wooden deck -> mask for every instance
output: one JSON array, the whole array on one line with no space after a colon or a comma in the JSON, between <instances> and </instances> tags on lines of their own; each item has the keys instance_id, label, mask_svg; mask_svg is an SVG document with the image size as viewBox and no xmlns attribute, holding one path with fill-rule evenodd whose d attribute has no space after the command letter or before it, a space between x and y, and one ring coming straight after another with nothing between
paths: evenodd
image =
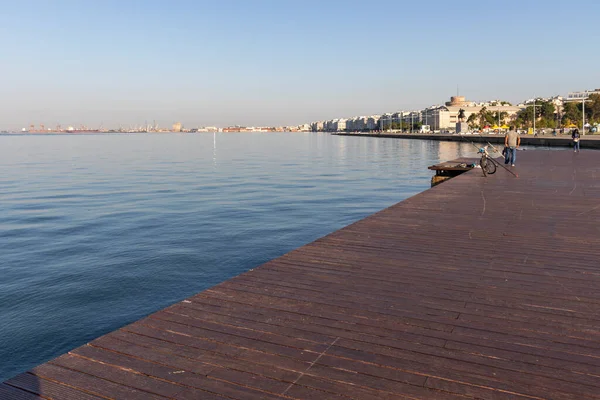
<instances>
[{"instance_id":1,"label":"wooden deck","mask_svg":"<svg viewBox=\"0 0 600 400\"><path fill-rule=\"evenodd\" d=\"M518 179L500 169L496 174L483 179L480 170L472 170L270 262L92 342L0 384L0 399L280 399L550 399L565 400L600 399L600 153L585 150L577 154L567 151L519 151L517 162Z\"/></svg>"}]
</instances>

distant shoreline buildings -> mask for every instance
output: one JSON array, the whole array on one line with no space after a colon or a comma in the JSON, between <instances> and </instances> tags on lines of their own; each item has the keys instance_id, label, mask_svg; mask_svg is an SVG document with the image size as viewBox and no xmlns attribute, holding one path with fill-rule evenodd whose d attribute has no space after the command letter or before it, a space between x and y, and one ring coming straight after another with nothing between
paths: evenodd
<instances>
[{"instance_id":1,"label":"distant shoreline buildings","mask_svg":"<svg viewBox=\"0 0 600 400\"><path fill-rule=\"evenodd\" d=\"M77 127L69 126L65 129L58 123L55 128L46 127L43 123L37 126L32 124L27 128L22 128L21 133L94 133L98 132L117 133L153 132L160 133L185 132L191 133L210 132L353 132L412 130L422 126L432 131L454 131L461 109L463 112L465 121L484 110L498 116L497 125L510 124L521 111L531 106L534 101L540 101L550 102L554 105L557 118L562 114L565 104L569 102L579 102L593 94L600 94L600 89L581 92L570 92L567 97L557 96L549 98L542 98L530 99L516 105L511 104L505 101L497 100L478 102L469 101L463 96L454 96L442 105L435 105L419 110L400 111L375 115L331 119L293 126L264 126L260 127L235 125L221 128L214 126L191 128L186 128L182 122L176 122L169 128L160 128L155 122L138 126L120 127L116 129L103 129L102 124L97 128L90 128L84 125Z\"/></svg>"},{"instance_id":2,"label":"distant shoreline buildings","mask_svg":"<svg viewBox=\"0 0 600 400\"><path fill-rule=\"evenodd\" d=\"M191 133L214 132L306 132L310 131L310 125L306 124L295 126L260 127L235 125L221 128L220 127L212 126L193 128L185 128L181 122L176 122L169 128L161 128L156 125L151 126L141 126L125 128L121 127L117 129L92 129L81 125L78 129L71 126L67 128L62 128L59 124L54 128L46 128L44 124L40 124L38 128L32 124L29 128L22 128L21 133L116 133ZM0 133L11 133L8 131L0 131Z\"/></svg>"},{"instance_id":3,"label":"distant shoreline buildings","mask_svg":"<svg viewBox=\"0 0 600 400\"><path fill-rule=\"evenodd\" d=\"M502 121L497 125L510 124L520 111L530 106L535 101L545 101L554 104L557 115L562 113L564 103L578 101L592 94L600 94L600 89L590 91L569 93L568 97L556 96L549 98L542 98L530 99L516 105L511 104L505 101L497 100L482 102L475 102L467 100L464 96L454 96L443 105L434 105L421 110L399 111L392 113L385 113L380 115L358 116L347 118L339 118L309 123L311 131L320 132L354 132L394 130L394 127L407 130L405 127L426 126L432 131L451 131L455 129L460 110L463 109L465 122L472 114L478 114L483 108L502 117Z\"/></svg>"}]
</instances>

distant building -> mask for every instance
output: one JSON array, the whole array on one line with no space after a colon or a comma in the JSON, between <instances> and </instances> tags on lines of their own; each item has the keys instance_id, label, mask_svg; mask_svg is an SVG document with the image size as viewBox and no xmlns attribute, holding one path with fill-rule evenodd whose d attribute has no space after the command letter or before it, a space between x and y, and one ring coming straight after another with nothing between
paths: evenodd
<instances>
[{"instance_id":1,"label":"distant building","mask_svg":"<svg viewBox=\"0 0 600 400\"><path fill-rule=\"evenodd\" d=\"M380 117L379 115L375 115L373 116L367 117L365 123L366 121L366 129L370 131L375 130L376 130L379 124Z\"/></svg>"},{"instance_id":2,"label":"distant building","mask_svg":"<svg viewBox=\"0 0 600 400\"><path fill-rule=\"evenodd\" d=\"M347 119L341 118L342 119L338 119L336 124L334 126L335 131L337 132L341 132L346 131L346 127Z\"/></svg>"},{"instance_id":3,"label":"distant building","mask_svg":"<svg viewBox=\"0 0 600 400\"><path fill-rule=\"evenodd\" d=\"M323 131L324 123L323 121L317 121L319 122L314 122L311 124L310 125L311 131L315 132L319 132Z\"/></svg>"},{"instance_id":4,"label":"distant building","mask_svg":"<svg viewBox=\"0 0 600 400\"><path fill-rule=\"evenodd\" d=\"M298 126L299 131L303 132L307 132L311 131L311 127L310 124L302 124Z\"/></svg>"},{"instance_id":5,"label":"distant building","mask_svg":"<svg viewBox=\"0 0 600 400\"><path fill-rule=\"evenodd\" d=\"M481 103L475 103L467 100L462 96L456 96L451 98L451 102L446 102L444 106L433 106L420 111L418 121L425 125L429 125L431 130L435 131L440 130L451 130L455 129L458 118L459 110L464 109L465 121L473 114L477 114L485 107L488 111L495 112L506 113L506 117L503 122L505 124L516 116L517 113L525 107L523 106L515 106L504 104L498 101ZM404 121L410 123L412 116L414 122L417 122L414 115L404 115Z\"/></svg>"},{"instance_id":6,"label":"distant building","mask_svg":"<svg viewBox=\"0 0 600 400\"><path fill-rule=\"evenodd\" d=\"M458 121L459 110L464 109L465 120L473 114L477 114L485 107L487 111L505 113L501 124L510 124L511 120L515 118L517 113L527 106L522 104L513 106L501 101L493 101L476 103L468 100L463 96L453 96L444 106L436 105L418 111L401 111L379 115L365 116L358 116L346 119L340 118L310 123L311 130L316 131L334 132L339 131L358 132L365 131L397 129L399 121L403 121L404 130L417 122L429 126L431 130L454 130ZM552 99L558 111L562 102L562 98L558 97ZM600 92L599 90L589 93Z\"/></svg>"},{"instance_id":7,"label":"distant building","mask_svg":"<svg viewBox=\"0 0 600 400\"><path fill-rule=\"evenodd\" d=\"M172 129L173 132L181 132L183 127L181 122L177 122L173 124Z\"/></svg>"},{"instance_id":8,"label":"distant building","mask_svg":"<svg viewBox=\"0 0 600 400\"><path fill-rule=\"evenodd\" d=\"M580 102L584 99L588 99L589 95L596 94L600 94L600 89L597 89L593 90L586 90L582 92L570 92L567 97L567 98L563 100L566 102Z\"/></svg>"},{"instance_id":9,"label":"distant building","mask_svg":"<svg viewBox=\"0 0 600 400\"><path fill-rule=\"evenodd\" d=\"M247 127L235 126L230 127L226 127L222 129L222 132L238 132L245 131Z\"/></svg>"}]
</instances>

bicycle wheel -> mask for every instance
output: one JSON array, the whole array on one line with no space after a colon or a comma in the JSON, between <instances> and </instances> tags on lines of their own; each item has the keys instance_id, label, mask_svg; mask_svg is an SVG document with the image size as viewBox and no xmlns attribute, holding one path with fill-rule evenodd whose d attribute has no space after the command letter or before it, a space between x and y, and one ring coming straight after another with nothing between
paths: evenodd
<instances>
[{"instance_id":1,"label":"bicycle wheel","mask_svg":"<svg viewBox=\"0 0 600 400\"><path fill-rule=\"evenodd\" d=\"M482 157L479 162L482 172L484 177L487 176L487 169L488 161L486 157Z\"/></svg>"},{"instance_id":2,"label":"bicycle wheel","mask_svg":"<svg viewBox=\"0 0 600 400\"><path fill-rule=\"evenodd\" d=\"M491 174L490 175L495 173L497 169L496 163L493 160L489 159L486 163L486 170L487 174Z\"/></svg>"}]
</instances>

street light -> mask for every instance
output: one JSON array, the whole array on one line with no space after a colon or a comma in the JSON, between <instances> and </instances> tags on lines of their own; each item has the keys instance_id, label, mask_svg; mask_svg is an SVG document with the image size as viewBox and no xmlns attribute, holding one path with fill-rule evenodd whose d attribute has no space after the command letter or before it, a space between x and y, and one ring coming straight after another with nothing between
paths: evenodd
<instances>
[{"instance_id":1,"label":"street light","mask_svg":"<svg viewBox=\"0 0 600 400\"><path fill-rule=\"evenodd\" d=\"M535 109L537 107L541 107L541 105L537 105L535 104L536 100L534 97L533 110L533 132L534 136L536 134L535 127L536 116Z\"/></svg>"},{"instance_id":2,"label":"street light","mask_svg":"<svg viewBox=\"0 0 600 400\"><path fill-rule=\"evenodd\" d=\"M500 114L500 109L498 105L498 103L496 103L497 105L498 121L498 130L499 134L501 130L500 128L501 126L500 119L501 119Z\"/></svg>"},{"instance_id":3,"label":"street light","mask_svg":"<svg viewBox=\"0 0 600 400\"><path fill-rule=\"evenodd\" d=\"M582 98L582 135L585 135L585 102L587 98L587 91L584 96Z\"/></svg>"},{"instance_id":4,"label":"street light","mask_svg":"<svg viewBox=\"0 0 600 400\"><path fill-rule=\"evenodd\" d=\"M400 118L400 133L403 133L403 129L404 125L403 120L403 111L401 111Z\"/></svg>"}]
</instances>

